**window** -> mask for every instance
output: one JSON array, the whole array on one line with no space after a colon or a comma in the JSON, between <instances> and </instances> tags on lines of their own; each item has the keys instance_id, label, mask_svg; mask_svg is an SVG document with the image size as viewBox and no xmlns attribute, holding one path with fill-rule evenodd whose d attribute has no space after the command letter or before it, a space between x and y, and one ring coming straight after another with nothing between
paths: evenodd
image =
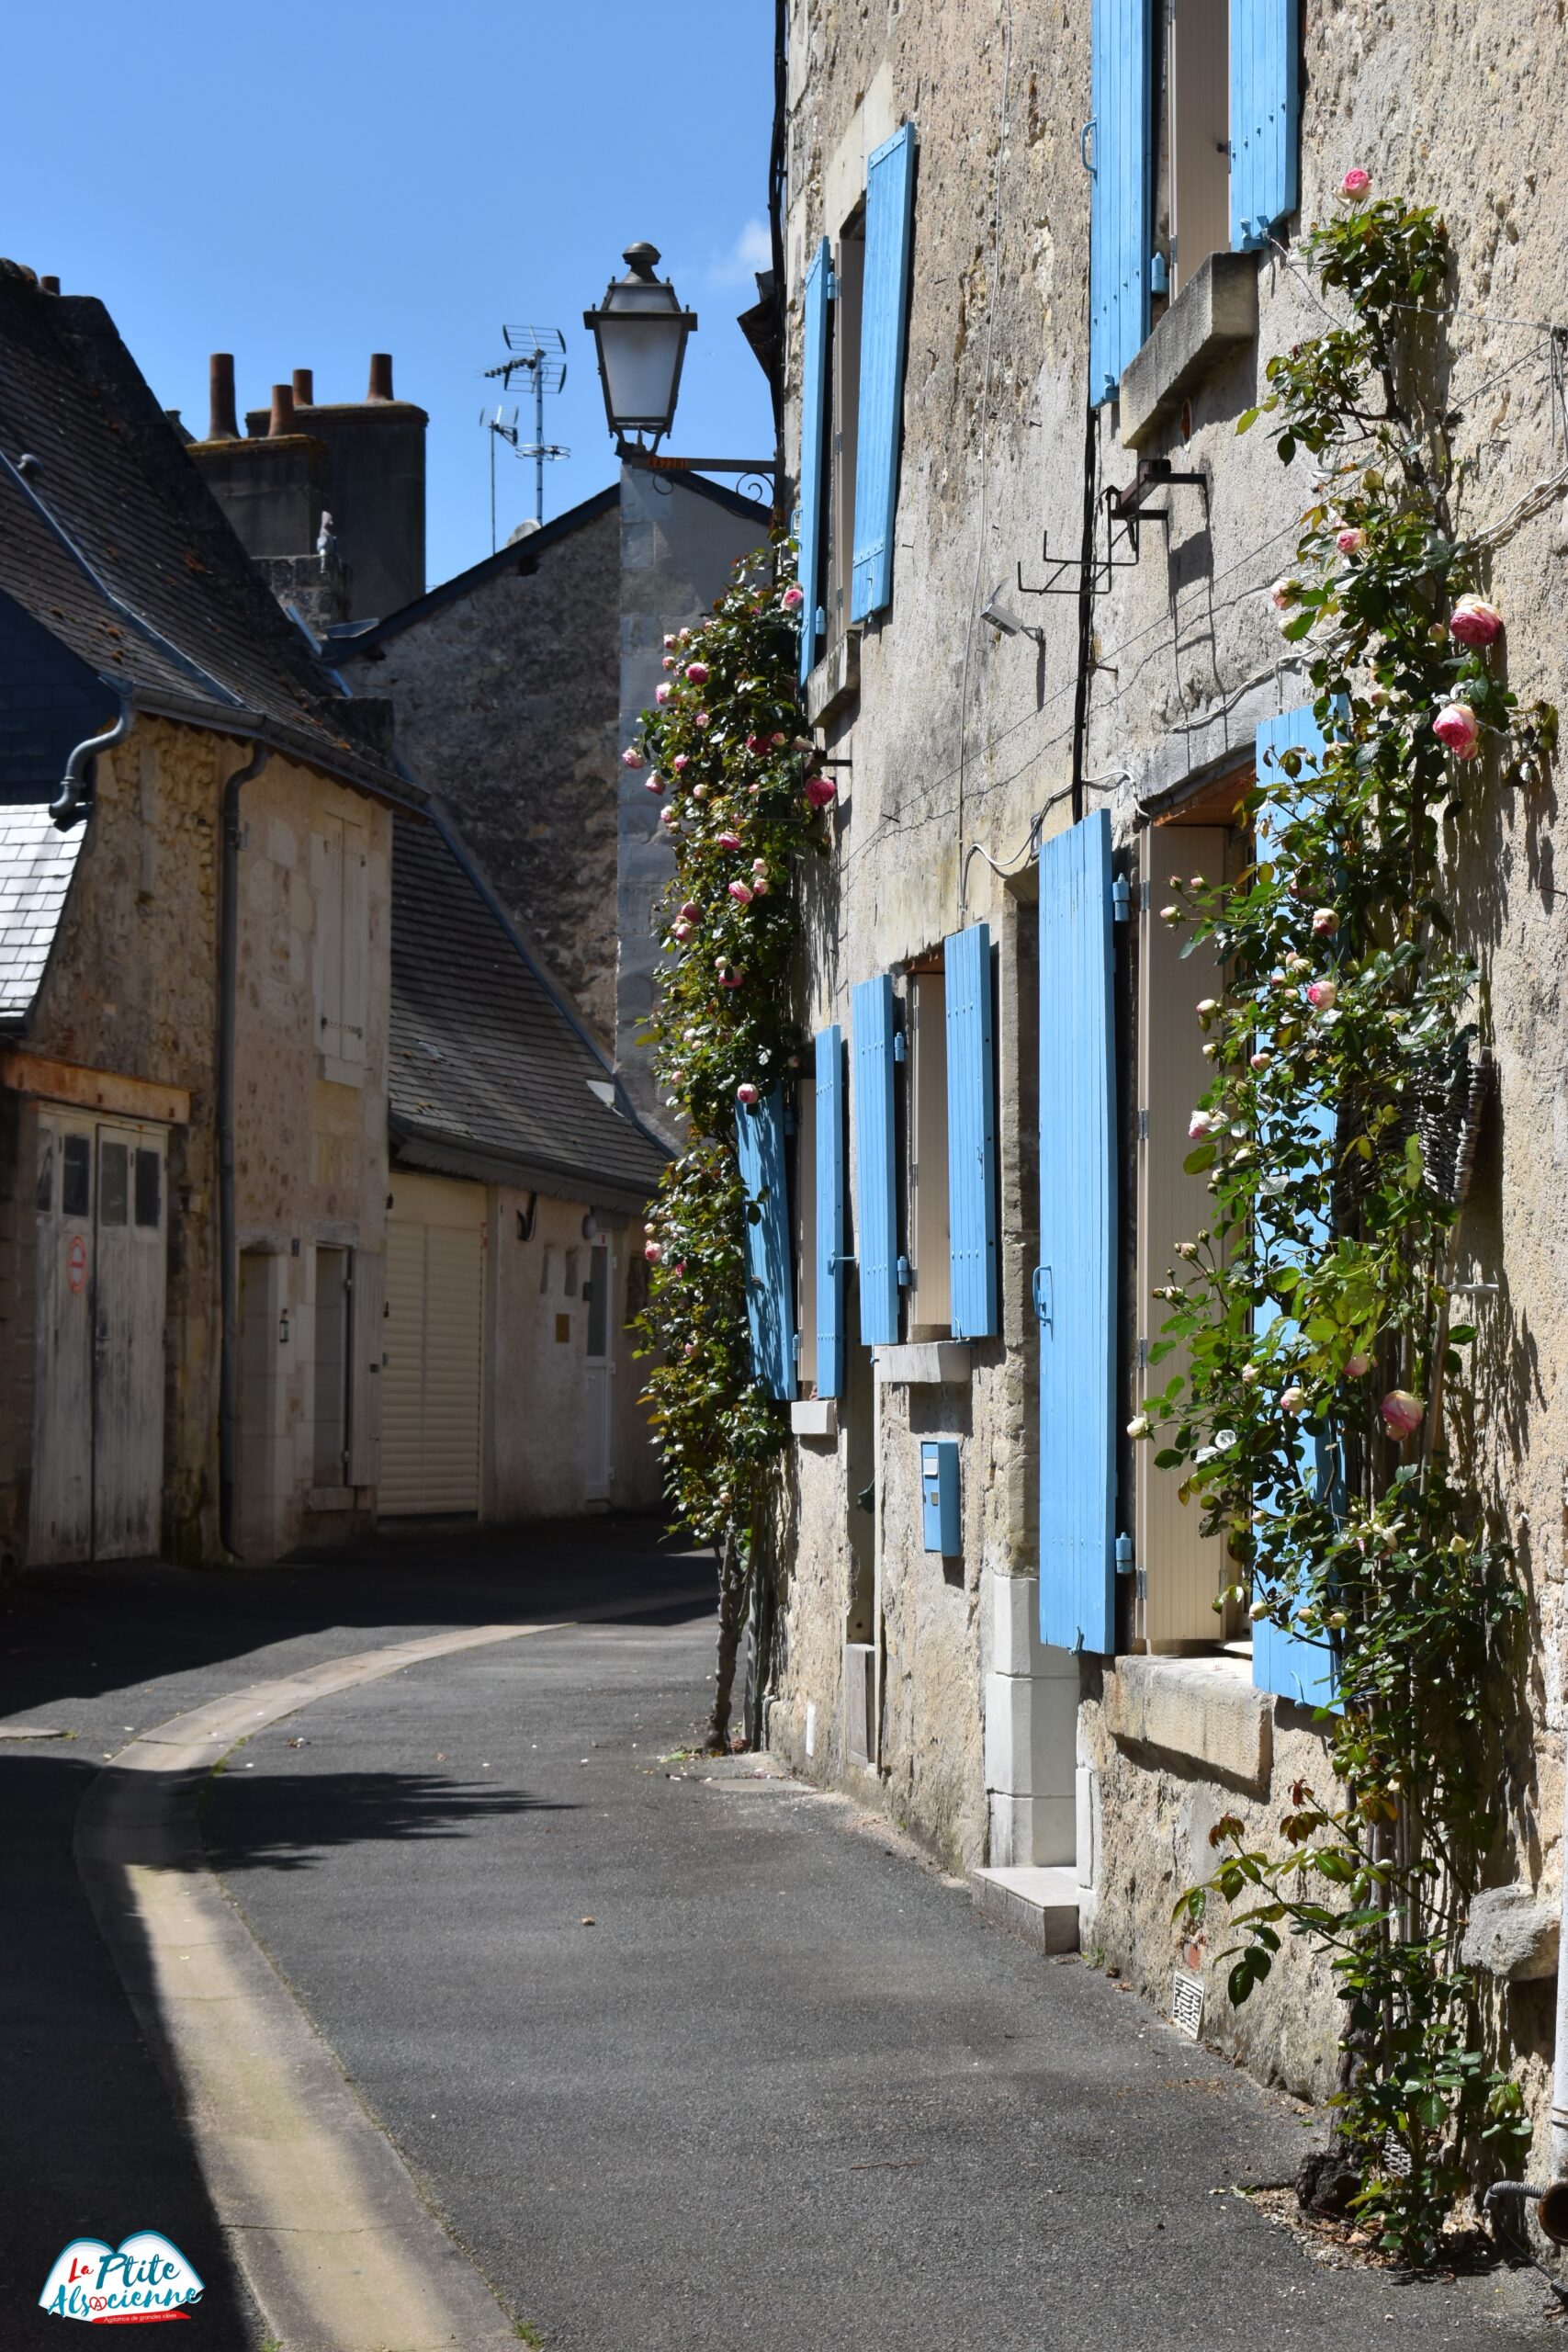
<instances>
[{"instance_id":1,"label":"window","mask_svg":"<svg viewBox=\"0 0 1568 2352\"><path fill-rule=\"evenodd\" d=\"M99 1193L99 1223L105 1226L124 1226L128 1220L128 1148L124 1144L106 1140L100 1145Z\"/></svg>"},{"instance_id":2,"label":"window","mask_svg":"<svg viewBox=\"0 0 1568 2352\"><path fill-rule=\"evenodd\" d=\"M354 820L325 813L318 817L312 841L312 875L316 909L315 999L317 1046L324 1077L344 1083L362 1085L366 1059L369 979L368 848L367 829Z\"/></svg>"},{"instance_id":3,"label":"window","mask_svg":"<svg viewBox=\"0 0 1568 2352\"><path fill-rule=\"evenodd\" d=\"M908 1232L911 1269L907 1328L909 1340L946 1339L951 1331L951 1297L947 1086L946 989L942 974L935 971L915 971L909 976L908 1000Z\"/></svg>"},{"instance_id":4,"label":"window","mask_svg":"<svg viewBox=\"0 0 1568 2352\"><path fill-rule=\"evenodd\" d=\"M39 1148L36 1206L39 1211L47 1214L52 1211L53 1205L56 1138L53 1129L41 1125L39 1131Z\"/></svg>"},{"instance_id":5,"label":"window","mask_svg":"<svg viewBox=\"0 0 1568 2352\"><path fill-rule=\"evenodd\" d=\"M1179 295L1214 253L1258 250L1298 203L1299 0L1093 0L1090 117L1084 134L1084 159L1090 175L1090 375L1097 402L1116 399L1122 378L1149 334L1153 296Z\"/></svg>"},{"instance_id":6,"label":"window","mask_svg":"<svg viewBox=\"0 0 1568 2352\"><path fill-rule=\"evenodd\" d=\"M135 1155L134 1221L138 1227L154 1228L159 1226L161 1212L161 1180L162 1165L160 1154L154 1149L138 1148Z\"/></svg>"},{"instance_id":7,"label":"window","mask_svg":"<svg viewBox=\"0 0 1568 2352\"><path fill-rule=\"evenodd\" d=\"M73 1133L62 1139L62 1214L68 1216L87 1217L91 1210L91 1182L92 1146L89 1136Z\"/></svg>"}]
</instances>

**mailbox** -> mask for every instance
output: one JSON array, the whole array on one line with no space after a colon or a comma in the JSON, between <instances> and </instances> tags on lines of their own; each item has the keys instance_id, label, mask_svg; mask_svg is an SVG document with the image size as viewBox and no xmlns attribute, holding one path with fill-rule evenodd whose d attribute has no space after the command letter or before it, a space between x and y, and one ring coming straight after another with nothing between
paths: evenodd
<instances>
[{"instance_id":1,"label":"mailbox","mask_svg":"<svg viewBox=\"0 0 1568 2352\"><path fill-rule=\"evenodd\" d=\"M921 1440L920 1449L924 1549L950 1557L958 1555L962 1550L959 1499L959 1445L957 1440Z\"/></svg>"}]
</instances>

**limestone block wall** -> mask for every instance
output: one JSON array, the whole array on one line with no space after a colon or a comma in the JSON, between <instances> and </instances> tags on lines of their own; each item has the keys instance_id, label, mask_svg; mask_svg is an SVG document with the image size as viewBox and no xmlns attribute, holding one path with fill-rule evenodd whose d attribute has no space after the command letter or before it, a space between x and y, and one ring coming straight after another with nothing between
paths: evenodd
<instances>
[{"instance_id":1,"label":"limestone block wall","mask_svg":"<svg viewBox=\"0 0 1568 2352\"><path fill-rule=\"evenodd\" d=\"M423 785L447 801L465 840L529 943L607 1042L615 1026L619 519L613 504L543 551L531 569L527 540L518 542L515 569L477 577L467 592L430 605L383 641L381 662L349 665L355 691L391 698L400 758Z\"/></svg>"},{"instance_id":2,"label":"limestone block wall","mask_svg":"<svg viewBox=\"0 0 1568 2352\"><path fill-rule=\"evenodd\" d=\"M1248 759L1258 722L1312 697L1267 602L1313 488L1310 459L1281 469L1263 426L1238 439L1236 417L1259 396L1267 357L1325 323L1294 244L1350 164L1446 214L1456 255L1449 360L1433 390L1457 409L1460 527L1490 525L1562 462L1545 330L1562 319L1568 168L1555 119L1561 28L1553 13L1436 0L1304 0L1300 217L1258 264L1258 334L1202 377L1139 453L1123 445L1113 404L1086 424L1089 188L1078 144L1089 101L1089 9L1034 13L1000 1L867 13L797 0L789 17L787 262L791 320L788 448L797 448L802 283L809 253L845 226L872 148L907 119L918 124L913 250L892 601L859 636L859 691L827 709L823 741L843 768L833 855L810 881L803 1011L810 1026L849 1019L850 989L982 917L1026 947L1031 837L1068 821L1078 668L1077 599L1022 594L1043 579L1042 550L1077 552L1086 496L1131 481L1140 452L1201 474L1094 600L1083 763L1087 808L1110 808L1118 857L1161 879L1183 862L1144 803L1213 763ZM1496 1053L1500 1091L1461 1236L1460 1280L1475 1283L1473 1378L1454 1407L1455 1445L1515 1542L1529 1624L1503 1729L1492 1882L1559 1885L1568 1238L1558 1205L1568 1141L1561 1048L1565 945L1556 884L1564 847L1555 787L1529 796L1480 786L1454 838L1459 929L1484 972L1478 1008ZM1016 1051L998 1053L1006 1311L998 1354L948 1407L962 1442L966 1514L983 1492L964 1594L928 1589L912 1556L903 1425L877 1422L852 1378L836 1442L796 1444L789 1510L797 1533L770 1733L802 1764L804 1708L832 1724L848 1615L865 1579L850 1541L855 1493L875 1471L884 1797L942 1852L973 1860L990 1836L982 1732L987 1613L968 1587L973 1568L1029 1575L1050 1496L1038 1494L1030 1269L1038 1102L1026 983L1010 995L1004 968L998 1019L1015 1022ZM1210 1818L1228 1806L1266 1824L1293 1774L1322 1778L1322 1737L1303 1721L1273 1720L1269 1772L1239 1792L1214 1764L1113 1730L1089 1664L1079 1726L1087 1941L1165 2005L1173 1959L1169 1904L1207 1854ZM1507 616L1506 674L1523 700L1568 693L1568 534L1555 504L1496 553L1486 585ZM1204 2034L1301 2087L1318 2086L1335 2022L1296 1954L1235 2018L1211 1979ZM1117 946L1122 1140L1135 1136L1133 948ZM1500 1995L1532 2097L1542 2080L1533 1992ZM998 636L978 616L998 587L1042 639ZM808 1770L853 1780L854 1769L819 1731ZM1132 1530L1132 1458L1122 1449L1120 1524ZM1134 1324L1124 1283L1122 1363Z\"/></svg>"}]
</instances>

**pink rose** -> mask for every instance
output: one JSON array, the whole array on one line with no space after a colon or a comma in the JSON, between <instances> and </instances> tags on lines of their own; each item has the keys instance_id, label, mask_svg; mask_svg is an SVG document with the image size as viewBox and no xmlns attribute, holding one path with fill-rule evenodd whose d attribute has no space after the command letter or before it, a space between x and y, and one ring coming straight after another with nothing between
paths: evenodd
<instances>
[{"instance_id":1,"label":"pink rose","mask_svg":"<svg viewBox=\"0 0 1568 2352\"><path fill-rule=\"evenodd\" d=\"M1281 1409L1292 1416L1299 1416L1304 1408L1306 1402L1305 1391L1298 1385L1291 1385L1282 1390L1279 1400Z\"/></svg>"},{"instance_id":2,"label":"pink rose","mask_svg":"<svg viewBox=\"0 0 1568 2352\"><path fill-rule=\"evenodd\" d=\"M651 1263L659 1262L662 1254L660 1245L656 1241L649 1240L645 1246L644 1252L645 1260Z\"/></svg>"},{"instance_id":3,"label":"pink rose","mask_svg":"<svg viewBox=\"0 0 1568 2352\"><path fill-rule=\"evenodd\" d=\"M1346 526L1336 534L1336 546L1340 553L1348 556L1359 553L1365 545L1366 533L1359 528Z\"/></svg>"},{"instance_id":4,"label":"pink rose","mask_svg":"<svg viewBox=\"0 0 1568 2352\"><path fill-rule=\"evenodd\" d=\"M1384 1396L1380 1409L1382 1418L1390 1433L1402 1442L1413 1434L1421 1427L1426 1412L1425 1402L1406 1390L1395 1389Z\"/></svg>"},{"instance_id":5,"label":"pink rose","mask_svg":"<svg viewBox=\"0 0 1568 2352\"><path fill-rule=\"evenodd\" d=\"M700 685L706 682L710 674L708 666L701 661L692 661L685 665L684 674L686 679L694 684Z\"/></svg>"},{"instance_id":6,"label":"pink rose","mask_svg":"<svg viewBox=\"0 0 1568 2352\"><path fill-rule=\"evenodd\" d=\"M791 584L783 593L781 602L784 609L791 611L797 609L804 601L804 593L798 585Z\"/></svg>"},{"instance_id":7,"label":"pink rose","mask_svg":"<svg viewBox=\"0 0 1568 2352\"><path fill-rule=\"evenodd\" d=\"M673 689L669 682L659 684L656 689L656 703L661 707L668 703Z\"/></svg>"},{"instance_id":8,"label":"pink rose","mask_svg":"<svg viewBox=\"0 0 1568 2352\"><path fill-rule=\"evenodd\" d=\"M677 774L682 773L689 763L689 755L682 752L675 755L671 763L674 770Z\"/></svg>"},{"instance_id":9,"label":"pink rose","mask_svg":"<svg viewBox=\"0 0 1568 2352\"><path fill-rule=\"evenodd\" d=\"M695 922L701 920L702 910L698 903L691 899L682 904L679 910L680 920L689 922Z\"/></svg>"},{"instance_id":10,"label":"pink rose","mask_svg":"<svg viewBox=\"0 0 1568 2352\"><path fill-rule=\"evenodd\" d=\"M773 747L778 748L784 746L789 739L783 731L777 731L773 734L771 741Z\"/></svg>"},{"instance_id":11,"label":"pink rose","mask_svg":"<svg viewBox=\"0 0 1568 2352\"><path fill-rule=\"evenodd\" d=\"M1188 1131L1189 1139L1199 1140L1206 1137L1216 1122L1213 1114L1201 1109L1195 1109L1190 1115Z\"/></svg>"},{"instance_id":12,"label":"pink rose","mask_svg":"<svg viewBox=\"0 0 1568 2352\"><path fill-rule=\"evenodd\" d=\"M811 808L819 809L829 807L835 798L837 788L833 780L824 775L817 775L807 779L805 788L805 796Z\"/></svg>"},{"instance_id":13,"label":"pink rose","mask_svg":"<svg viewBox=\"0 0 1568 2352\"><path fill-rule=\"evenodd\" d=\"M1479 597L1468 594L1458 599L1450 622L1450 633L1461 642L1470 647L1483 648L1492 644L1504 627L1503 616L1496 606Z\"/></svg>"},{"instance_id":14,"label":"pink rose","mask_svg":"<svg viewBox=\"0 0 1568 2352\"><path fill-rule=\"evenodd\" d=\"M694 713L694 722L697 727L705 729L710 724L710 714L705 709Z\"/></svg>"},{"instance_id":15,"label":"pink rose","mask_svg":"<svg viewBox=\"0 0 1568 2352\"><path fill-rule=\"evenodd\" d=\"M671 807L667 806L660 811L660 822L667 828L672 828L679 822L678 812Z\"/></svg>"},{"instance_id":16,"label":"pink rose","mask_svg":"<svg viewBox=\"0 0 1568 2352\"><path fill-rule=\"evenodd\" d=\"M746 749L754 755L760 755L765 752L768 748L768 739L763 736L753 734L746 738Z\"/></svg>"},{"instance_id":17,"label":"pink rose","mask_svg":"<svg viewBox=\"0 0 1568 2352\"><path fill-rule=\"evenodd\" d=\"M732 969L720 975L720 985L731 989L740 986L743 975L739 969Z\"/></svg>"},{"instance_id":18,"label":"pink rose","mask_svg":"<svg viewBox=\"0 0 1568 2352\"><path fill-rule=\"evenodd\" d=\"M760 857L753 860L752 871L755 876L765 876L767 870L765 860Z\"/></svg>"},{"instance_id":19,"label":"pink rose","mask_svg":"<svg viewBox=\"0 0 1568 2352\"><path fill-rule=\"evenodd\" d=\"M1367 194L1371 186L1371 175L1361 167L1352 167L1346 172L1340 185L1340 193L1349 198L1359 198Z\"/></svg>"},{"instance_id":20,"label":"pink rose","mask_svg":"<svg viewBox=\"0 0 1568 2352\"><path fill-rule=\"evenodd\" d=\"M1281 578L1274 582L1268 592L1269 599L1278 613L1285 613L1296 603L1300 593L1300 582L1291 579Z\"/></svg>"},{"instance_id":21,"label":"pink rose","mask_svg":"<svg viewBox=\"0 0 1568 2352\"><path fill-rule=\"evenodd\" d=\"M1321 907L1314 910L1312 921L1312 929L1314 935L1323 938L1332 938L1337 932L1340 926L1340 917L1333 908Z\"/></svg>"},{"instance_id":22,"label":"pink rose","mask_svg":"<svg viewBox=\"0 0 1568 2352\"><path fill-rule=\"evenodd\" d=\"M1347 1360L1344 1369L1345 1376L1351 1379L1359 1379L1370 1370L1372 1359L1369 1353L1359 1351L1353 1354Z\"/></svg>"},{"instance_id":23,"label":"pink rose","mask_svg":"<svg viewBox=\"0 0 1568 2352\"><path fill-rule=\"evenodd\" d=\"M756 877L753 887L753 895L758 898L768 894L769 885L765 876Z\"/></svg>"},{"instance_id":24,"label":"pink rose","mask_svg":"<svg viewBox=\"0 0 1568 2352\"><path fill-rule=\"evenodd\" d=\"M728 830L719 833L716 839L716 845L721 849L728 851L739 850L742 845L741 836L735 831Z\"/></svg>"},{"instance_id":25,"label":"pink rose","mask_svg":"<svg viewBox=\"0 0 1568 2352\"><path fill-rule=\"evenodd\" d=\"M664 782L661 776L655 772L650 774L645 780L645 789L657 796L662 796L664 789Z\"/></svg>"},{"instance_id":26,"label":"pink rose","mask_svg":"<svg viewBox=\"0 0 1568 2352\"><path fill-rule=\"evenodd\" d=\"M663 638L663 645L666 650L673 650L678 640L673 633L666 633Z\"/></svg>"},{"instance_id":27,"label":"pink rose","mask_svg":"<svg viewBox=\"0 0 1568 2352\"><path fill-rule=\"evenodd\" d=\"M728 894L740 905L745 906L750 904L753 896L752 888L738 878L728 885Z\"/></svg>"},{"instance_id":28,"label":"pink rose","mask_svg":"<svg viewBox=\"0 0 1568 2352\"><path fill-rule=\"evenodd\" d=\"M1265 1050L1259 1050L1249 1057L1249 1067L1256 1072L1261 1072L1270 1066L1272 1058L1271 1054Z\"/></svg>"},{"instance_id":29,"label":"pink rose","mask_svg":"<svg viewBox=\"0 0 1568 2352\"><path fill-rule=\"evenodd\" d=\"M1457 760L1466 761L1475 756L1479 749L1480 728L1473 708L1467 703L1458 701L1443 706L1434 720L1432 730Z\"/></svg>"},{"instance_id":30,"label":"pink rose","mask_svg":"<svg viewBox=\"0 0 1568 2352\"><path fill-rule=\"evenodd\" d=\"M671 927L671 935L679 943L683 944L693 936L694 927L689 922L678 921Z\"/></svg>"},{"instance_id":31,"label":"pink rose","mask_svg":"<svg viewBox=\"0 0 1568 2352\"><path fill-rule=\"evenodd\" d=\"M661 668L667 672L672 671L676 665L673 654L667 653L662 658Z\"/></svg>"},{"instance_id":32,"label":"pink rose","mask_svg":"<svg viewBox=\"0 0 1568 2352\"><path fill-rule=\"evenodd\" d=\"M737 1087L736 1092L738 1102L749 1107L757 1103L760 1098L759 1090L755 1084L749 1082L744 1082Z\"/></svg>"},{"instance_id":33,"label":"pink rose","mask_svg":"<svg viewBox=\"0 0 1568 2352\"><path fill-rule=\"evenodd\" d=\"M1316 1010L1322 1012L1332 1010L1337 1002L1337 989L1335 981L1326 979L1311 983L1305 991L1307 1001Z\"/></svg>"},{"instance_id":34,"label":"pink rose","mask_svg":"<svg viewBox=\"0 0 1568 2352\"><path fill-rule=\"evenodd\" d=\"M641 751L633 745L624 750L621 756L623 764L629 770L639 770L645 763L644 756Z\"/></svg>"}]
</instances>

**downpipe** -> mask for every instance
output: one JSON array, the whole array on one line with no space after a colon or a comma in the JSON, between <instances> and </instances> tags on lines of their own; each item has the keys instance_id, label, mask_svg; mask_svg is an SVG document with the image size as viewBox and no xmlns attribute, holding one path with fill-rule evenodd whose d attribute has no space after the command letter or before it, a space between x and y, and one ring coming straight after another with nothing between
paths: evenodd
<instances>
[{"instance_id":1,"label":"downpipe","mask_svg":"<svg viewBox=\"0 0 1568 2352\"><path fill-rule=\"evenodd\" d=\"M272 756L270 745L259 741L248 761L228 777L224 786L220 814L220 988L218 1038L218 1170L220 1327L219 1411L220 1532L221 1544L230 1557L236 1556L237 1374L239 1343L239 1281L235 1192L235 1133L240 806L243 788L259 775Z\"/></svg>"},{"instance_id":2,"label":"downpipe","mask_svg":"<svg viewBox=\"0 0 1568 2352\"><path fill-rule=\"evenodd\" d=\"M48 811L55 828L62 831L69 830L86 816L90 804L86 796L88 765L96 756L123 741L130 731L136 715L130 697L121 695L118 718L107 729L79 742L69 753L62 779Z\"/></svg>"},{"instance_id":3,"label":"downpipe","mask_svg":"<svg viewBox=\"0 0 1568 2352\"><path fill-rule=\"evenodd\" d=\"M1555 2246L1568 2246L1568 1783L1565 1780L1560 1939L1556 1988L1554 2069L1549 2138L1549 2159L1552 2178L1542 2187L1520 2181L1500 2181L1488 2188L1483 2202L1487 2221L1494 2221L1499 2207L1508 2202L1533 2203L1541 2232ZM1568 2307L1568 2291L1543 2270L1560 2304ZM1516 2234L1516 2242L1526 2243L1523 2227Z\"/></svg>"}]
</instances>

